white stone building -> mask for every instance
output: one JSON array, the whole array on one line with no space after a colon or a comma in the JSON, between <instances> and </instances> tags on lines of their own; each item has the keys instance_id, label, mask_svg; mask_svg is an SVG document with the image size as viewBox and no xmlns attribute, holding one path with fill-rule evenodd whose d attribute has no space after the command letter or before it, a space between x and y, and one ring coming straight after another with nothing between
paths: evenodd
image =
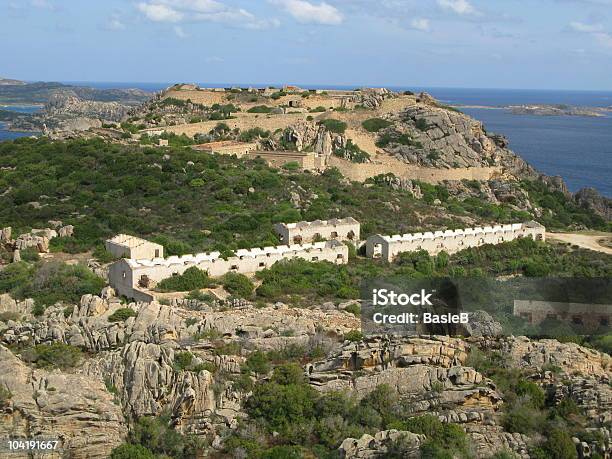
<instances>
[{"instance_id":1,"label":"white stone building","mask_svg":"<svg viewBox=\"0 0 612 459\"><path fill-rule=\"evenodd\" d=\"M309 261L326 261L336 264L346 264L348 260L348 247L339 241L328 241L316 243L297 245L284 245L280 246L237 250L234 257L222 259L219 252L193 254L163 258L127 259L120 260L111 265L109 271L109 278L110 284L118 294L141 301L151 301L155 298L149 290L158 282L169 277L182 274L190 267L196 267L206 272L212 277L217 277L229 272L249 274L268 268L278 261L296 258L300 258Z\"/></svg>"},{"instance_id":2,"label":"white stone building","mask_svg":"<svg viewBox=\"0 0 612 459\"><path fill-rule=\"evenodd\" d=\"M152 258L163 258L164 254L164 250L163 246L143 239L128 235L120 234L106 241L105 246L107 251L117 258L141 259Z\"/></svg>"},{"instance_id":3,"label":"white stone building","mask_svg":"<svg viewBox=\"0 0 612 459\"><path fill-rule=\"evenodd\" d=\"M524 223L511 224L442 231L387 236L379 235L373 235L366 240L366 255L371 258L380 259L389 262L393 261L400 253L421 250L426 250L431 256L445 250L449 254L471 247L476 247L486 244L496 244L524 237L529 237L535 240L545 240L545 227L534 221Z\"/></svg>"},{"instance_id":4,"label":"white stone building","mask_svg":"<svg viewBox=\"0 0 612 459\"><path fill-rule=\"evenodd\" d=\"M279 223L274 226L274 229L284 244L297 244L319 240L337 240L342 241L347 240L357 242L360 237L360 223L351 217L341 219L317 220L310 222L305 221L293 223Z\"/></svg>"}]
</instances>

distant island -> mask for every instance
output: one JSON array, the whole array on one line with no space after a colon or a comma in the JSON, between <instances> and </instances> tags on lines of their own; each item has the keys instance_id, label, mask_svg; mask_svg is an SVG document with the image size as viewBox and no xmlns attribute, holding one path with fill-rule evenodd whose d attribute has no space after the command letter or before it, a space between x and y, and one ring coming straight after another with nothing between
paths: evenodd
<instances>
[{"instance_id":1,"label":"distant island","mask_svg":"<svg viewBox=\"0 0 612 459\"><path fill-rule=\"evenodd\" d=\"M612 106L608 107L586 107L563 104L529 104L525 105L516 105L500 106L496 107L492 106L474 105L456 105L455 107L460 109L463 108L483 109L500 110L505 110L517 115L555 116L568 116L591 117L606 117L608 112L612 112Z\"/></svg>"}]
</instances>

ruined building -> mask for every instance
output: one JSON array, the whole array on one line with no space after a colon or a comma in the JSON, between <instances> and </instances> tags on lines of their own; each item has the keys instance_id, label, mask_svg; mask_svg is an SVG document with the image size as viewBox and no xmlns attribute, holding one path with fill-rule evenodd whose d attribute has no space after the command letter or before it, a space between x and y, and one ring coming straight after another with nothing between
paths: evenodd
<instances>
[{"instance_id":1,"label":"ruined building","mask_svg":"<svg viewBox=\"0 0 612 459\"><path fill-rule=\"evenodd\" d=\"M471 247L476 247L486 244L497 244L525 237L529 237L535 240L545 240L545 227L534 221L524 223L479 227L463 229L409 234L387 236L379 235L374 235L368 238L366 244L366 255L371 258L380 259L389 262L393 261L400 253L421 250L426 250L431 256L445 250L449 254Z\"/></svg>"},{"instance_id":2,"label":"ruined building","mask_svg":"<svg viewBox=\"0 0 612 459\"><path fill-rule=\"evenodd\" d=\"M304 221L293 223L279 223L274 226L275 231L283 244L297 244L321 240L358 241L360 237L360 223L351 217L341 219L319 220L308 222Z\"/></svg>"}]
</instances>

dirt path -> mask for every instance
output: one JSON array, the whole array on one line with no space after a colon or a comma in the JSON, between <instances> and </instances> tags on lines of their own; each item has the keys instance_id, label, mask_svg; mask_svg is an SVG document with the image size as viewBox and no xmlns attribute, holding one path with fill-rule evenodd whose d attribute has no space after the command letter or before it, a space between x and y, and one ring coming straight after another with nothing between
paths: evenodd
<instances>
[{"instance_id":1,"label":"dirt path","mask_svg":"<svg viewBox=\"0 0 612 459\"><path fill-rule=\"evenodd\" d=\"M546 238L568 243L584 248L601 252L612 255L612 233L600 232L602 233L591 232L593 233L546 233Z\"/></svg>"}]
</instances>

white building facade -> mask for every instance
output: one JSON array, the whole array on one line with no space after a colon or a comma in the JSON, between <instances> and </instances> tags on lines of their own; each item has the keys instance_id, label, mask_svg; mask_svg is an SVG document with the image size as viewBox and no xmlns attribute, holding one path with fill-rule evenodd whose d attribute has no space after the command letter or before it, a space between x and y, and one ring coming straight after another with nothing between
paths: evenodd
<instances>
[{"instance_id":1,"label":"white building facade","mask_svg":"<svg viewBox=\"0 0 612 459\"><path fill-rule=\"evenodd\" d=\"M373 235L366 240L366 257L392 262L400 253L423 250L427 251L431 255L435 255L442 251L452 254L471 247L476 247L486 244L497 244L525 237L531 238L535 240L545 240L545 227L534 221L530 222L452 230L387 236L379 235Z\"/></svg>"}]
</instances>

